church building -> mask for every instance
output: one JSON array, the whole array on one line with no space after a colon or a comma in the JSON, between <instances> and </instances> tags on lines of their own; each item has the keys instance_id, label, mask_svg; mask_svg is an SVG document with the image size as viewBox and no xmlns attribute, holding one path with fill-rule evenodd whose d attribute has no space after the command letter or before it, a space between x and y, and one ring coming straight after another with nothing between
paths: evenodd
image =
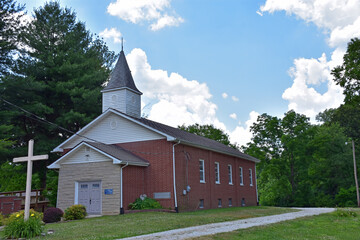
<instances>
[{"instance_id":1,"label":"church building","mask_svg":"<svg viewBox=\"0 0 360 240\"><path fill-rule=\"evenodd\" d=\"M260 160L213 140L203 137L141 117L141 92L137 89L122 49L119 58L107 85L102 91L102 114L54 149L53 152L61 152L61 157L47 168L59 170L57 207L64 210L73 204L82 204L86 206L88 214L99 214L103 215L122 214L128 210L128 205L141 195L156 199L165 208L169 208L179 211L184 211L225 207L246 206L257 205L256 169L255 165Z\"/></svg>"}]
</instances>

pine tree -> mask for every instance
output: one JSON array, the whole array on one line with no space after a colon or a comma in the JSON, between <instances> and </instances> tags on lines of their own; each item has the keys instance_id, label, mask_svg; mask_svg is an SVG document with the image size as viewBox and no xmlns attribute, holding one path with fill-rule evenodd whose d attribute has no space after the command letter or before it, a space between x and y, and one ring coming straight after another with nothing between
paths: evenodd
<instances>
[{"instance_id":1,"label":"pine tree","mask_svg":"<svg viewBox=\"0 0 360 240\"><path fill-rule=\"evenodd\" d=\"M25 7L19 5L13 0L0 0L0 77L7 73L8 73L9 68L12 64L13 60L13 56L16 52L18 48L17 42L17 38L21 30L21 18L23 15L22 11Z\"/></svg>"},{"instance_id":2,"label":"pine tree","mask_svg":"<svg viewBox=\"0 0 360 240\"><path fill-rule=\"evenodd\" d=\"M102 40L93 37L85 27L85 24L76 20L76 14L68 8L61 8L58 2L49 2L33 12L34 19L27 27L20 37L21 44L29 51L21 54L12 70L13 74L6 76L0 84L0 93L3 98L33 113L42 118L75 132L88 123L101 113L101 87L108 78L110 71L110 67L115 60L115 54L109 50ZM13 124L12 138L16 143L13 148L17 155L25 154L28 140L35 139L35 150L37 154L48 153L71 134L58 128L38 121L32 116L2 102L1 113L3 124ZM36 163L34 169L41 168L42 172L46 171L45 166L55 160L57 156L50 156L50 160Z\"/></svg>"}]
</instances>

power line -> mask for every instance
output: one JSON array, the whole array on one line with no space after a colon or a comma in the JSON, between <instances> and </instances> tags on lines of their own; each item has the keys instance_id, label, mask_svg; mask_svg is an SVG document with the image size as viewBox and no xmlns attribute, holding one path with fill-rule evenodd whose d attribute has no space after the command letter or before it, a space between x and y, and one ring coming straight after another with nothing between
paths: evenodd
<instances>
[{"instance_id":1,"label":"power line","mask_svg":"<svg viewBox=\"0 0 360 240\"><path fill-rule=\"evenodd\" d=\"M79 137L87 139L94 142L100 143L105 145L109 145L107 144L77 133L67 129L59 125L49 121L33 113L32 113L21 107L2 98L0 98L2 101L14 107L19 109L24 112L32 116L32 117L24 115L27 117L34 120L39 122L48 124L55 127L72 134L75 135L79 136ZM147 152L132 150L126 149L126 150L131 152L144 154L153 155L159 155L172 154L172 150L171 152L160 152L156 153L152 152ZM174 151L177 152L184 152L182 151Z\"/></svg>"},{"instance_id":2,"label":"power line","mask_svg":"<svg viewBox=\"0 0 360 240\"><path fill-rule=\"evenodd\" d=\"M10 105L17 108L26 113L36 118L32 118L28 116L26 116L34 120L44 123L46 123L69 133L74 134L76 135L87 139L93 141L100 143L103 143L94 139L88 138L90 137L83 136L77 133L67 129L59 125L49 121L39 116L28 111L21 107L2 98L0 98L1 100Z\"/></svg>"}]
</instances>

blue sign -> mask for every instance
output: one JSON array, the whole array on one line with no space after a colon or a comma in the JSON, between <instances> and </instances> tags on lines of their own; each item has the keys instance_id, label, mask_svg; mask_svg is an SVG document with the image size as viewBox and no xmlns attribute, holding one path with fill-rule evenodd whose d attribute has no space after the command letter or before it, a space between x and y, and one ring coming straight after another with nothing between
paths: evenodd
<instances>
[{"instance_id":1,"label":"blue sign","mask_svg":"<svg viewBox=\"0 0 360 240\"><path fill-rule=\"evenodd\" d=\"M104 191L105 195L112 195L113 193L113 189L105 189Z\"/></svg>"}]
</instances>

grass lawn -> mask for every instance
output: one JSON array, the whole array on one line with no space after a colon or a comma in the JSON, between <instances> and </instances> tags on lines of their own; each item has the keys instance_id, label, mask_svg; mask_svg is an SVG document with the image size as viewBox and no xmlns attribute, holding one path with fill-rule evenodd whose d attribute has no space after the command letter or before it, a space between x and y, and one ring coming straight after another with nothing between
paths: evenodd
<instances>
[{"instance_id":1,"label":"grass lawn","mask_svg":"<svg viewBox=\"0 0 360 240\"><path fill-rule=\"evenodd\" d=\"M74 221L60 223L48 224L45 227L46 230L51 229L55 230L54 234L46 236L46 239L111 239L128 237L174 229L211 223L228 221L254 217L278 214L295 211L297 210L286 208L264 207L236 207L229 208L206 210L191 212L178 213L150 212L137 213L121 215L100 217ZM44 239L44 237L39 237L39 239ZM2 235L0 231L0 239Z\"/></svg>"},{"instance_id":2,"label":"grass lawn","mask_svg":"<svg viewBox=\"0 0 360 240\"><path fill-rule=\"evenodd\" d=\"M318 216L308 217L260 227L256 227L248 229L239 230L232 232L219 234L197 238L195 240L206 240L210 239L233 240L241 239L252 240L286 240L296 240L300 239L303 240L307 239L311 240L315 239L342 240L355 240L360 239L360 209L350 209L357 213L357 217L338 217L335 213L323 214Z\"/></svg>"}]
</instances>

